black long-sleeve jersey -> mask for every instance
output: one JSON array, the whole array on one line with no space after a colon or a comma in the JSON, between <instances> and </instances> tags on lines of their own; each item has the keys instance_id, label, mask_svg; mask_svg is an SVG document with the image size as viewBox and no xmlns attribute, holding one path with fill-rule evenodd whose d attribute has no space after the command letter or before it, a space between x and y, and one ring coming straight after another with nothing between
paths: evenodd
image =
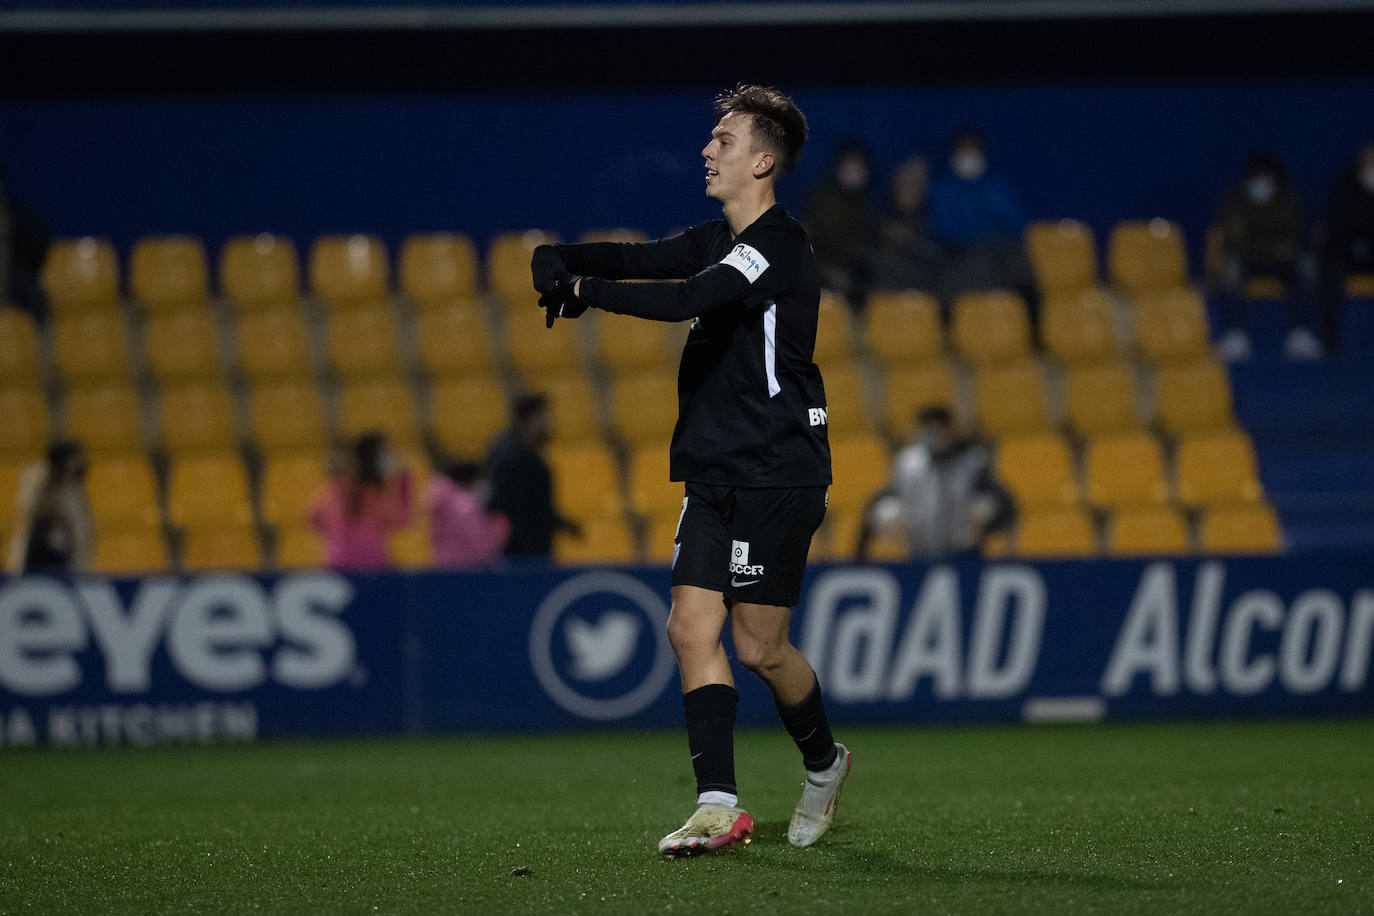
<instances>
[{"instance_id":1,"label":"black long-sleeve jersey","mask_svg":"<svg viewBox=\"0 0 1374 916\"><path fill-rule=\"evenodd\" d=\"M805 229L777 204L734 238L725 219L713 220L672 237L646 243L597 243L555 246L571 274L584 275L579 296L587 305L613 312L664 321L694 320L679 364L678 415L670 450L670 479L716 485L756 488L818 486L831 484L826 399L820 370L813 361L820 295L817 265ZM684 282L622 283L626 279L680 280Z\"/></svg>"}]
</instances>

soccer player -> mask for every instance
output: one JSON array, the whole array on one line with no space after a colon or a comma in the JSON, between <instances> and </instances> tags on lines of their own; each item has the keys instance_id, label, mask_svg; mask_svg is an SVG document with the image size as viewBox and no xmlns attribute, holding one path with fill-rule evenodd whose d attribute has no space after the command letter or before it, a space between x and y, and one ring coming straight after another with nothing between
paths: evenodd
<instances>
[{"instance_id":1,"label":"soccer player","mask_svg":"<svg viewBox=\"0 0 1374 916\"><path fill-rule=\"evenodd\" d=\"M831 474L825 397L820 371L813 361L819 302L818 267L805 230L775 201L775 183L794 167L806 137L806 119L790 98L773 89L744 84L716 99L718 121L704 150L706 194L721 203L724 216L672 237L641 244L602 243L542 246L534 252L531 271L551 328L556 317L575 318L589 307L660 321L693 320L679 368L679 414L670 449L670 478L686 485L674 546L668 634L681 674L688 743L697 784L699 806L683 826L658 842L659 852L667 857L690 856L749 842L754 820L739 804L734 769L733 735L738 699L721 635L728 618L738 659L770 687L782 722L800 749L807 777L787 835L794 846L810 846L829 828L850 763L850 751L833 740L816 674L788 637L789 609L798 602L810 540L824 517ZM628 279L683 281L624 283Z\"/></svg>"}]
</instances>

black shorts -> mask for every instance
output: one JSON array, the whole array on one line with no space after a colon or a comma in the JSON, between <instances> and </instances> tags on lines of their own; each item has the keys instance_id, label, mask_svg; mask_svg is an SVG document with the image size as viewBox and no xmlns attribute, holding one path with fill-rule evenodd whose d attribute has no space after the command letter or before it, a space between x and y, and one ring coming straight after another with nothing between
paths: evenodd
<instances>
[{"instance_id":1,"label":"black shorts","mask_svg":"<svg viewBox=\"0 0 1374 916\"><path fill-rule=\"evenodd\" d=\"M824 517L828 501L828 488L823 486L792 488L736 488L687 482L683 508L675 537L671 585L692 585L721 592L728 600L786 607L795 606L800 599L802 580L811 539Z\"/></svg>"}]
</instances>

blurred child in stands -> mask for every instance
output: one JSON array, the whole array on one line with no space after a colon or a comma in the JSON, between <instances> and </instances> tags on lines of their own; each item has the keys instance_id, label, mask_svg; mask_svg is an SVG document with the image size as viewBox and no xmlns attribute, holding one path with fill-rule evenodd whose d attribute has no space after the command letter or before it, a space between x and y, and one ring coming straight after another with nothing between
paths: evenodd
<instances>
[{"instance_id":1,"label":"blurred child in stands","mask_svg":"<svg viewBox=\"0 0 1374 916\"><path fill-rule=\"evenodd\" d=\"M372 432L360 436L353 446L345 469L333 479L324 493L310 509L310 523L325 539L326 564L335 570L374 571L389 568L386 537L410 524L412 507L411 480L408 470L397 469L383 433Z\"/></svg>"},{"instance_id":2,"label":"blurred child in stands","mask_svg":"<svg viewBox=\"0 0 1374 916\"><path fill-rule=\"evenodd\" d=\"M94 530L85 484L87 464L84 447L75 441L61 441L50 446L46 462L29 467L21 478L18 495L18 520L11 542L8 568L12 574L41 573L72 575L89 568L93 552Z\"/></svg>"},{"instance_id":3,"label":"blurred child in stands","mask_svg":"<svg viewBox=\"0 0 1374 916\"><path fill-rule=\"evenodd\" d=\"M487 512L486 502L489 486L481 477L480 466L475 462L456 461L445 464L428 485L426 500L429 513L434 566L444 569L477 569L493 567L499 560L510 534L510 521L505 515Z\"/></svg>"}]
</instances>

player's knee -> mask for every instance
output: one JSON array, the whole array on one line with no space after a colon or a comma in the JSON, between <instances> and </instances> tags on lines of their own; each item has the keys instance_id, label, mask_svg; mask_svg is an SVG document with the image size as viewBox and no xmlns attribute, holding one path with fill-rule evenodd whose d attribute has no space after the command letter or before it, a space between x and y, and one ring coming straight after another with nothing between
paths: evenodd
<instances>
[{"instance_id":1,"label":"player's knee","mask_svg":"<svg viewBox=\"0 0 1374 916\"><path fill-rule=\"evenodd\" d=\"M670 614L667 625L667 634L670 645L678 657L712 650L719 641L719 633L684 615Z\"/></svg>"},{"instance_id":2,"label":"player's knee","mask_svg":"<svg viewBox=\"0 0 1374 916\"><path fill-rule=\"evenodd\" d=\"M757 674L764 675L781 667L785 663L786 642L780 643L773 639L751 636L735 631L734 640L737 657L743 666Z\"/></svg>"}]
</instances>

